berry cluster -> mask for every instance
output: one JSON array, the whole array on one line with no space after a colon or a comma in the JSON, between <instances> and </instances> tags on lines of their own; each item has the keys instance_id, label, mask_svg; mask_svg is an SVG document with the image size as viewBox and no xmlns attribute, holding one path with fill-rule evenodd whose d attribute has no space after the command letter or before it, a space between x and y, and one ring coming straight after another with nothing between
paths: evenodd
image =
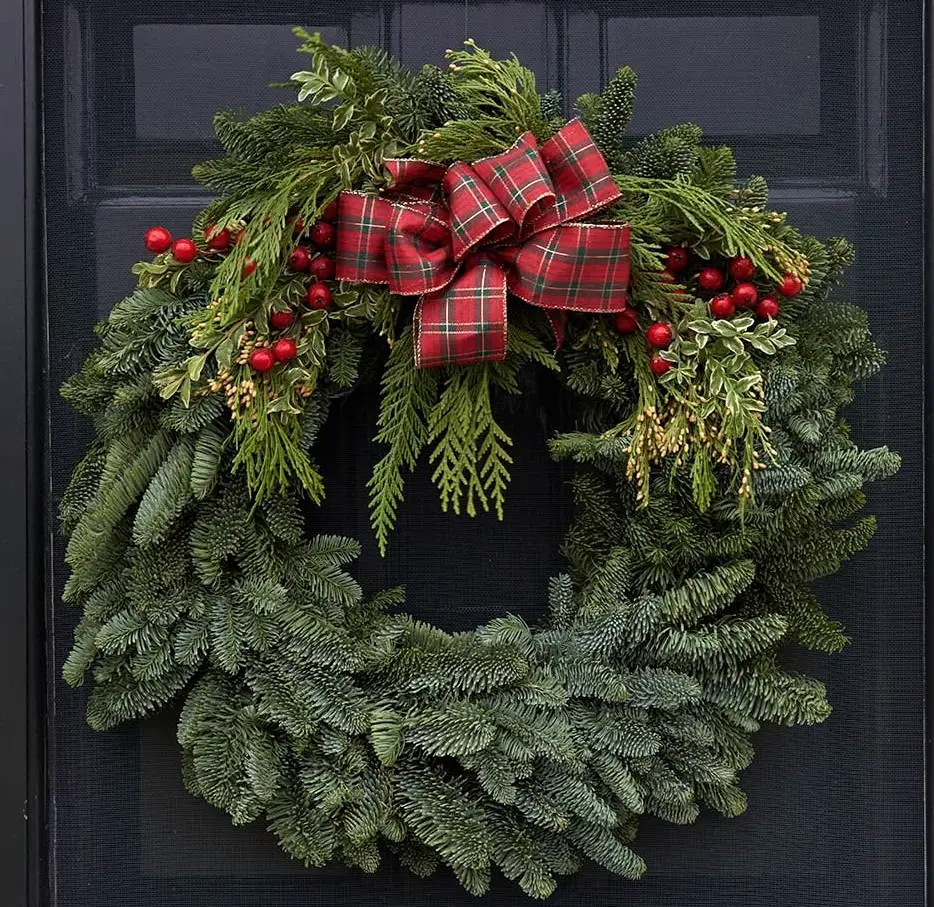
<instances>
[{"instance_id":1,"label":"berry cluster","mask_svg":"<svg viewBox=\"0 0 934 907\"><path fill-rule=\"evenodd\" d=\"M335 263L331 254L336 244L337 233L335 222L339 211L335 200L323 212L321 218L307 230L301 218L295 218L292 225L298 243L289 254L287 264L290 271L309 274L314 279L305 292L305 303L313 310L327 309L332 301L332 294L327 282L335 278ZM152 253L160 254L171 251L172 258L180 264L192 263L198 255L198 249L194 241L187 237L174 240L166 227L155 226L146 231L144 239L146 248ZM269 372L277 363L287 363L297 357L297 343L292 337L282 337L267 345L258 346L251 354L249 360L250 367L257 373ZM204 243L207 254L228 252L232 244L239 245L243 234L242 230L232 236L229 229L212 226L205 231ZM290 309L279 309L269 312L268 323L273 331L282 332L292 328L296 320L296 313ZM247 277L255 271L256 263L247 257L242 274Z\"/></svg>"},{"instance_id":2,"label":"berry cluster","mask_svg":"<svg viewBox=\"0 0 934 907\"><path fill-rule=\"evenodd\" d=\"M738 256L724 262L722 266L705 264L692 274L687 274L692 259L688 249L682 246L672 246L666 251L666 267L662 273L663 281L696 287L698 296L710 296L709 307L712 317L720 319L731 318L738 309L752 310L762 320L778 317L780 309L779 296L790 298L798 295L804 288L803 280L795 274L785 274L780 284L773 289L765 290L755 281L756 267L748 257ZM661 352L671 344L674 336L672 326L665 322L654 322L645 330L647 344L654 350L649 361L650 370L658 377L671 370L672 363L662 357ZM639 327L637 315L630 307L615 316L614 326L622 334L634 333Z\"/></svg>"},{"instance_id":3,"label":"berry cluster","mask_svg":"<svg viewBox=\"0 0 934 907\"><path fill-rule=\"evenodd\" d=\"M694 283L702 296L713 294L709 302L710 314L717 319L731 318L739 309L754 311L760 319L776 318L780 310L779 296L794 297L803 290L804 284L799 276L786 273L778 287L763 288L761 280L756 282L756 268L748 257L738 256L724 262L722 266L715 264L705 264L692 275L685 274L690 264L690 254L684 247L676 246L668 249L665 271L671 278L687 285Z\"/></svg>"}]
</instances>

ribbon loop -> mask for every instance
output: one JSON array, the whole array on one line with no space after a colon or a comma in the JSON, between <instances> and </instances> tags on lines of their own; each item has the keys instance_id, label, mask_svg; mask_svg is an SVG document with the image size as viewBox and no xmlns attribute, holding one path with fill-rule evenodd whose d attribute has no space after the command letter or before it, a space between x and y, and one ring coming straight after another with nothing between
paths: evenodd
<instances>
[{"instance_id":1,"label":"ribbon loop","mask_svg":"<svg viewBox=\"0 0 934 907\"><path fill-rule=\"evenodd\" d=\"M583 123L575 118L541 146L540 153L551 176L556 192L554 208L545 211L534 225L536 231L583 217L617 200L621 194L615 183L603 157Z\"/></svg>"},{"instance_id":2,"label":"ribbon loop","mask_svg":"<svg viewBox=\"0 0 934 907\"><path fill-rule=\"evenodd\" d=\"M393 208L385 245L389 275L388 284L391 291L403 295L417 295L434 292L446 286L455 277L456 265L451 256L451 230L447 223L423 211L398 205Z\"/></svg>"},{"instance_id":3,"label":"ribbon loop","mask_svg":"<svg viewBox=\"0 0 934 907\"><path fill-rule=\"evenodd\" d=\"M615 201L620 195L605 161L582 122L574 120L539 147L531 133L523 134L509 150L473 163L457 162L449 166L408 159L385 162L394 182L381 197L346 191L340 194L337 240L337 278L354 282L386 284L393 293L421 296L415 314L416 362L422 367L500 360L506 356L506 289L524 301L547 310L558 337L568 311L606 313L624 310L629 272L629 225L578 223L579 219Z\"/></svg>"},{"instance_id":4,"label":"ribbon loop","mask_svg":"<svg viewBox=\"0 0 934 907\"><path fill-rule=\"evenodd\" d=\"M455 163L447 171L443 180L444 192L451 218L452 250L455 261L460 262L473 249L485 240L491 243L510 236L514 224L507 209L502 205L490 186L479 179L471 166L464 163Z\"/></svg>"},{"instance_id":5,"label":"ribbon loop","mask_svg":"<svg viewBox=\"0 0 934 907\"><path fill-rule=\"evenodd\" d=\"M627 280L619 285L620 261L628 263L630 234L628 225L575 224L566 224L536 233L516 249L509 272L509 288L512 293L525 301L542 308L597 313L617 312L626 307Z\"/></svg>"},{"instance_id":6,"label":"ribbon loop","mask_svg":"<svg viewBox=\"0 0 934 907\"><path fill-rule=\"evenodd\" d=\"M438 202L442 200L440 189L440 184L447 168L443 165L414 159L388 159L383 163L392 178L390 188L391 194L433 202Z\"/></svg>"},{"instance_id":7,"label":"ribbon loop","mask_svg":"<svg viewBox=\"0 0 934 907\"><path fill-rule=\"evenodd\" d=\"M521 235L536 216L555 203L555 191L539 149L531 133L525 133L507 152L475 162L472 167L477 176L490 188L516 224Z\"/></svg>"}]
</instances>

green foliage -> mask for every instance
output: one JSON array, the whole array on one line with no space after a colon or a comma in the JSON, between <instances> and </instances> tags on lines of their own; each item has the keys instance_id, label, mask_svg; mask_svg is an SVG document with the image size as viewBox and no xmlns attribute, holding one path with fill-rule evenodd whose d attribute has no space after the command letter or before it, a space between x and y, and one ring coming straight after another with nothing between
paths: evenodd
<instances>
[{"instance_id":1,"label":"green foliage","mask_svg":"<svg viewBox=\"0 0 934 907\"><path fill-rule=\"evenodd\" d=\"M629 66L623 66L612 76L601 94L589 94L579 97L577 103L578 109L595 140L614 169L618 169L625 159L622 153L625 133L633 112L637 82L637 75Z\"/></svg>"},{"instance_id":2,"label":"green foliage","mask_svg":"<svg viewBox=\"0 0 934 907\"><path fill-rule=\"evenodd\" d=\"M699 163L698 145L701 137L701 130L693 124L685 124L680 126L672 127L642 139L632 150L623 156L620 170L636 177L658 178L672 180L682 177L691 177Z\"/></svg>"},{"instance_id":3,"label":"green foliage","mask_svg":"<svg viewBox=\"0 0 934 907\"><path fill-rule=\"evenodd\" d=\"M502 520L505 488L508 478L508 464L513 461L505 448L512 442L494 419L491 406L490 388L492 367L483 364L474 369L451 368L439 399L429 415L428 427L429 443L435 444L430 460L435 467L432 477L439 487L443 509L460 513L462 502L467 515L476 515L478 503L484 509L494 506L498 516Z\"/></svg>"},{"instance_id":4,"label":"green foliage","mask_svg":"<svg viewBox=\"0 0 934 907\"><path fill-rule=\"evenodd\" d=\"M428 439L428 416L437 394L438 373L434 371L415 368L411 327L407 328L393 347L383 377L380 413L376 440L389 446L389 450L375 466L372 478L368 481L372 524L380 549L384 553L394 523L396 511L403 497L404 480L401 469L413 470Z\"/></svg>"},{"instance_id":5,"label":"green foliage","mask_svg":"<svg viewBox=\"0 0 934 907\"><path fill-rule=\"evenodd\" d=\"M432 479L438 487L443 509L474 516L480 510L493 509L502 520L510 457L507 449L512 442L493 416L492 392L519 393L518 374L532 362L553 369L558 366L537 332L523 327L521 320L510 328L506 361L467 368L419 369L414 362L412 331L407 327L393 347L383 379L381 412L376 440L390 446L387 453L377 464L368 484L373 526L381 551L385 552L397 508L403 497L403 468L414 469L424 448L431 446Z\"/></svg>"},{"instance_id":6,"label":"green foliage","mask_svg":"<svg viewBox=\"0 0 934 907\"><path fill-rule=\"evenodd\" d=\"M243 122L222 116L216 125L228 156L198 171L222 195L197 222L246 227L245 239L225 260L182 269L163 258L139 266L140 286L99 328L100 344L62 393L95 424L96 436L60 503L71 575L65 594L82 612L63 674L70 685L91 679L87 721L101 730L152 713L177 696L184 700L178 729L185 785L241 823L263 820L287 852L311 867L337 860L372 873L386 847L420 877L444 864L471 893L485 893L497 871L536 899L589 859L628 879L646 870L632 846L642 814L679 824L694 821L703 805L733 817L747 806L737 778L753 757L751 741L760 724L820 722L831 710L820 682L783 669L779 655L789 642L832 653L848 642L841 623L825 613L810 586L868 543L876 523L860 514L867 485L897 471L899 458L885 448L860 450L840 416L858 384L884 362L860 308L830 298L853 251L843 240L818 243L764 210L767 188L758 178L737 186L730 150L704 148L694 127L677 127L629 146L623 137L633 104L634 74L625 68L579 108L611 161L626 197L604 217L632 222L633 302L643 316L676 321L675 366L660 383L648 373L642 337L621 338L600 318L572 313L559 355L541 313L511 302L506 361L433 370L415 368L409 305L379 289L341 286L327 313L304 312L299 319L300 362L267 381L244 366L272 308L295 308L301 287L285 267L294 214L311 220L342 185L378 187L384 155L419 143L441 159L503 148L524 128L544 139L557 125L558 99L538 96L529 71L472 47L453 54L449 73L428 66L413 77L380 51L336 49L302 32L311 63L293 81L317 106L283 106ZM351 538L308 534L304 511L324 490L311 458L331 401L363 383L379 366L367 343L377 336L390 341L376 439L386 449L368 484L375 535L384 550L403 494L403 474L426 456L446 508L502 511L511 442L494 415L496 396L519 394L522 371L553 370L576 406L577 425L550 441L554 457L574 462L575 515L563 545L569 569L548 584L549 619L540 627L505 614L469 633L449 633L399 612L401 590L366 595L347 569L361 547ZM685 242L701 258L746 253L767 277L807 258L809 281L776 322L719 321L661 277L662 247ZM260 261L255 284L240 279L246 254ZM741 486L727 449L740 449Z\"/></svg>"}]
</instances>

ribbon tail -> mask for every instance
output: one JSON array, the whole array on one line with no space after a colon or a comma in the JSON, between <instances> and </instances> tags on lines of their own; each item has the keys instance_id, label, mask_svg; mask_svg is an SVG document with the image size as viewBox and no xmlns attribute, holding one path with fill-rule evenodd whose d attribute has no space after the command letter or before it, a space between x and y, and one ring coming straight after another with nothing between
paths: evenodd
<instances>
[{"instance_id":1,"label":"ribbon tail","mask_svg":"<svg viewBox=\"0 0 934 907\"><path fill-rule=\"evenodd\" d=\"M563 347L565 338L565 332L568 316L567 311L555 310L547 310L546 315L553 331L555 343L555 353L560 352Z\"/></svg>"},{"instance_id":2,"label":"ribbon tail","mask_svg":"<svg viewBox=\"0 0 934 907\"><path fill-rule=\"evenodd\" d=\"M414 319L415 339L415 359L417 367L426 368L503 360L506 355L507 331L507 297L506 276L501 267L483 255L472 256L452 283L439 292L422 295L417 305Z\"/></svg>"}]
</instances>

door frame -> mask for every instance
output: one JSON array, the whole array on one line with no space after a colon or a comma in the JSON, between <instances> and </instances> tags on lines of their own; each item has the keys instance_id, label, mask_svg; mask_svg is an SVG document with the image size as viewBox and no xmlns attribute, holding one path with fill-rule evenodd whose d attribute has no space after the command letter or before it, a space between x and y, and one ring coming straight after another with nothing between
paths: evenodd
<instances>
[{"instance_id":1,"label":"door frame","mask_svg":"<svg viewBox=\"0 0 934 907\"><path fill-rule=\"evenodd\" d=\"M0 409L0 574L3 578L3 605L0 609L0 691L3 697L3 740L0 752L0 877L5 902L14 907L40 907L45 896L44 747L44 711L45 665L43 576L45 555L44 506L44 456L42 250L39 0L18 0L0 4L0 171L0 273L4 284L0 309L0 357L4 378Z\"/></svg>"}]
</instances>

